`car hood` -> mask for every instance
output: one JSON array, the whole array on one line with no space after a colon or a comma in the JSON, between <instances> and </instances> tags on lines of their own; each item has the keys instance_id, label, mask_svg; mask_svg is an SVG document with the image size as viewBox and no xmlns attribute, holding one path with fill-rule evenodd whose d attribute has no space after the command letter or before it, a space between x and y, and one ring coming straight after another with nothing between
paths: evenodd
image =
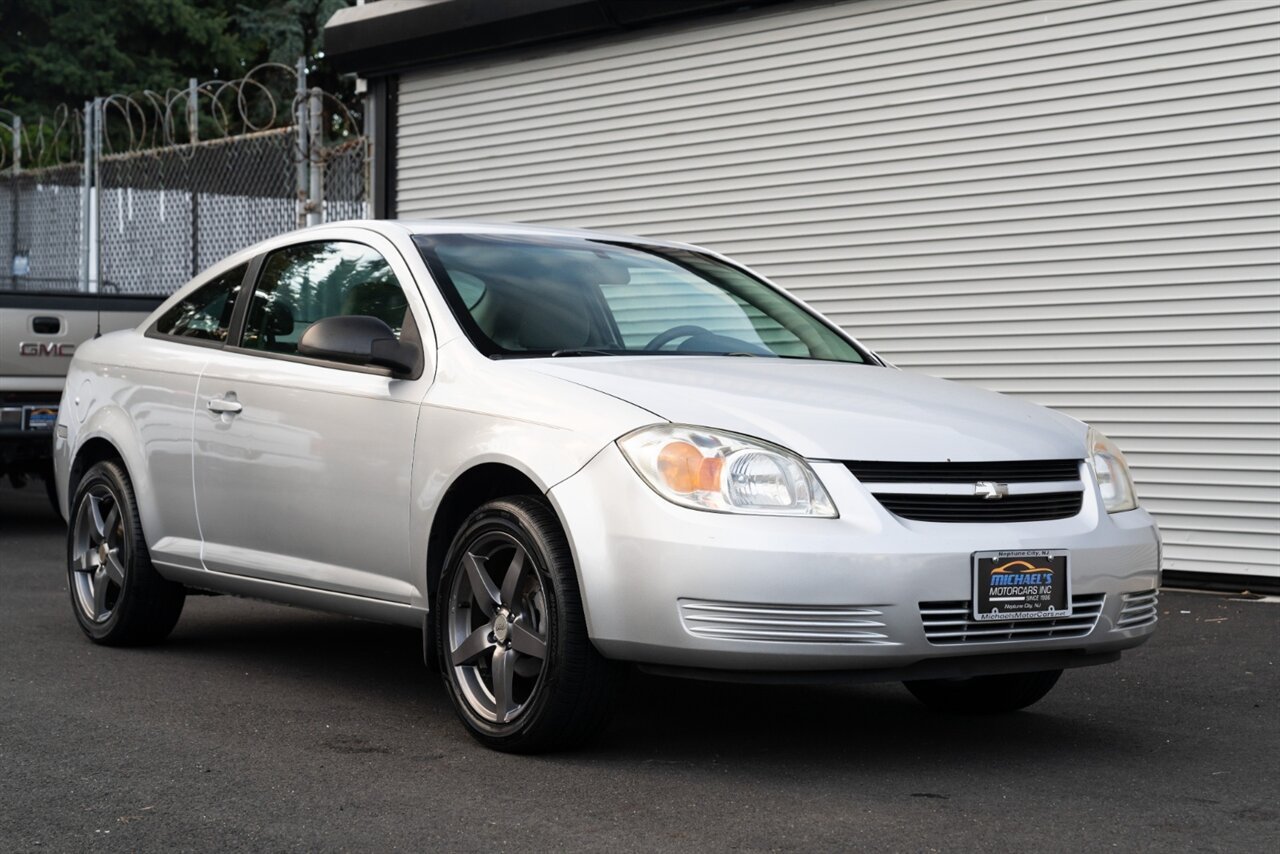
<instances>
[{"instance_id":1,"label":"car hood","mask_svg":"<svg viewBox=\"0 0 1280 854\"><path fill-rule=\"evenodd\" d=\"M982 389L891 368L820 361L733 357L664 356L521 360L520 367L587 387L631 403L669 421L727 430L772 441L811 459L909 461L973 461L1083 458L1086 426L1061 413Z\"/></svg>"}]
</instances>

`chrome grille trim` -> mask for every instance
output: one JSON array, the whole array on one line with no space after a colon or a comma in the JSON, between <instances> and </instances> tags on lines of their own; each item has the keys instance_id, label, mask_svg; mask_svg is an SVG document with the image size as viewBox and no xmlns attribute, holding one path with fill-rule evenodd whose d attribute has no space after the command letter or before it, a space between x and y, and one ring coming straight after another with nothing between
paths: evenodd
<instances>
[{"instance_id":1,"label":"chrome grille trim","mask_svg":"<svg viewBox=\"0 0 1280 854\"><path fill-rule=\"evenodd\" d=\"M896 645L882 630L885 626L879 606L825 606L737 603L687 599L679 599L678 603L681 620L686 630L692 635L709 639L801 643L877 645Z\"/></svg>"},{"instance_id":2,"label":"chrome grille trim","mask_svg":"<svg viewBox=\"0 0 1280 854\"><path fill-rule=\"evenodd\" d=\"M1123 605L1116 623L1116 629L1127 629L1136 628L1155 623L1158 619L1158 590L1150 590L1124 594Z\"/></svg>"},{"instance_id":3,"label":"chrome grille trim","mask_svg":"<svg viewBox=\"0 0 1280 854\"><path fill-rule=\"evenodd\" d=\"M972 605L971 601L921 602L919 608L926 638L933 645L945 645L1055 639L1084 637L1092 632L1101 614L1105 597L1103 593L1072 596L1073 615L1069 617L1046 620L1026 621L979 621L972 619Z\"/></svg>"},{"instance_id":4,"label":"chrome grille trim","mask_svg":"<svg viewBox=\"0 0 1280 854\"><path fill-rule=\"evenodd\" d=\"M895 493L916 496L958 496L973 497L975 493L975 482L957 483L912 483L906 492L902 492L902 487L893 482L863 482L863 486L872 493ZM1070 480L1007 484L1009 497L1029 495L1042 495L1046 493L1058 493L1081 492L1084 488L1084 483L1078 478Z\"/></svg>"},{"instance_id":5,"label":"chrome grille trim","mask_svg":"<svg viewBox=\"0 0 1280 854\"><path fill-rule=\"evenodd\" d=\"M860 481L883 483L971 483L986 480L1008 483L1078 480L1081 460L1059 460L970 462L910 462L848 461L844 464Z\"/></svg>"}]
</instances>

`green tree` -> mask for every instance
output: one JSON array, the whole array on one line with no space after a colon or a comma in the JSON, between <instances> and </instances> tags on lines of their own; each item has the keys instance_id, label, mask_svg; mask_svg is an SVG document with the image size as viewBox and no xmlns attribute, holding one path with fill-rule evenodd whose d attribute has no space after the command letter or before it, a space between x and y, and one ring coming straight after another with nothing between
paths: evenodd
<instances>
[{"instance_id":1,"label":"green tree","mask_svg":"<svg viewBox=\"0 0 1280 854\"><path fill-rule=\"evenodd\" d=\"M268 61L293 66L300 56L306 61L308 87L317 87L334 96L356 117L360 113L352 79L335 74L326 61L323 46L324 25L339 9L353 4L354 0L276 0L251 6L241 3L236 8L235 22L241 37L258 63ZM348 127L341 118L333 115L333 103L325 102L325 124L329 132L341 133Z\"/></svg>"},{"instance_id":2,"label":"green tree","mask_svg":"<svg viewBox=\"0 0 1280 854\"><path fill-rule=\"evenodd\" d=\"M98 0L5 0L0 16L0 102L25 116L50 115L59 103L75 107L94 95L145 89L159 90L183 86L188 76L213 77L237 67L244 50L232 24L227 3L196 0L134 0L128 3L103 3Z\"/></svg>"},{"instance_id":3,"label":"green tree","mask_svg":"<svg viewBox=\"0 0 1280 854\"><path fill-rule=\"evenodd\" d=\"M236 8L235 20L240 33L254 55L261 60L293 65L299 56L307 59L309 82L328 91L337 91L339 81L324 62L323 41L323 28L329 18L340 9L353 4L353 0L278 0L270 3L261 3L251 6L241 3Z\"/></svg>"},{"instance_id":4,"label":"green tree","mask_svg":"<svg viewBox=\"0 0 1280 854\"><path fill-rule=\"evenodd\" d=\"M200 80L237 78L259 62L276 61L292 66L299 55L307 57L310 83L338 93L342 82L326 67L323 54L323 27L330 15L353 0L266 0L251 7L235 0L132 0L122 3L93 0L0 0L0 106L21 114L28 123L43 115L49 117L60 103L75 108L93 96L184 87L191 76Z\"/></svg>"}]
</instances>

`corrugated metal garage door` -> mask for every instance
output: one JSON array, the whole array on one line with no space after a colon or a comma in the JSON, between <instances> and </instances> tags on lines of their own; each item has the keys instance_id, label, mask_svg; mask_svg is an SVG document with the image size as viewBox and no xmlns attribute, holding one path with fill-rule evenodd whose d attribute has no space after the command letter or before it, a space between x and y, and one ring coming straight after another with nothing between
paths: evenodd
<instances>
[{"instance_id":1,"label":"corrugated metal garage door","mask_svg":"<svg viewBox=\"0 0 1280 854\"><path fill-rule=\"evenodd\" d=\"M398 216L467 217L595 227L702 242L750 263L832 317L897 364L1036 400L1097 424L1129 451L1146 505L1161 519L1169 569L1278 575L1280 556L1280 3L1249 0L1023 0L1019 2L857 0L794 6L531 54L405 75L400 81L396 199Z\"/></svg>"}]
</instances>

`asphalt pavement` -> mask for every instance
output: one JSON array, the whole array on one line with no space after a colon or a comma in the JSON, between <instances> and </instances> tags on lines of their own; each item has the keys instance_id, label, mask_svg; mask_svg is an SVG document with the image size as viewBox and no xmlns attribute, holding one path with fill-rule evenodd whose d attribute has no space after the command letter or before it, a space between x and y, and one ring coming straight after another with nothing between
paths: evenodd
<instances>
[{"instance_id":1,"label":"asphalt pavement","mask_svg":"<svg viewBox=\"0 0 1280 854\"><path fill-rule=\"evenodd\" d=\"M597 746L542 758L498 755L474 743L456 721L438 677L422 667L420 636L414 631L228 597L192 597L170 641L149 649L106 649L88 643L71 617L64 567L64 530L37 488L0 491L0 851L592 851L1280 851L1280 673L1276 665L1280 604L1166 590L1156 638L1113 665L1068 672L1047 699L1026 712L996 718L952 718L928 713L900 685L789 687L710 684L637 675L629 685L625 708Z\"/></svg>"}]
</instances>

